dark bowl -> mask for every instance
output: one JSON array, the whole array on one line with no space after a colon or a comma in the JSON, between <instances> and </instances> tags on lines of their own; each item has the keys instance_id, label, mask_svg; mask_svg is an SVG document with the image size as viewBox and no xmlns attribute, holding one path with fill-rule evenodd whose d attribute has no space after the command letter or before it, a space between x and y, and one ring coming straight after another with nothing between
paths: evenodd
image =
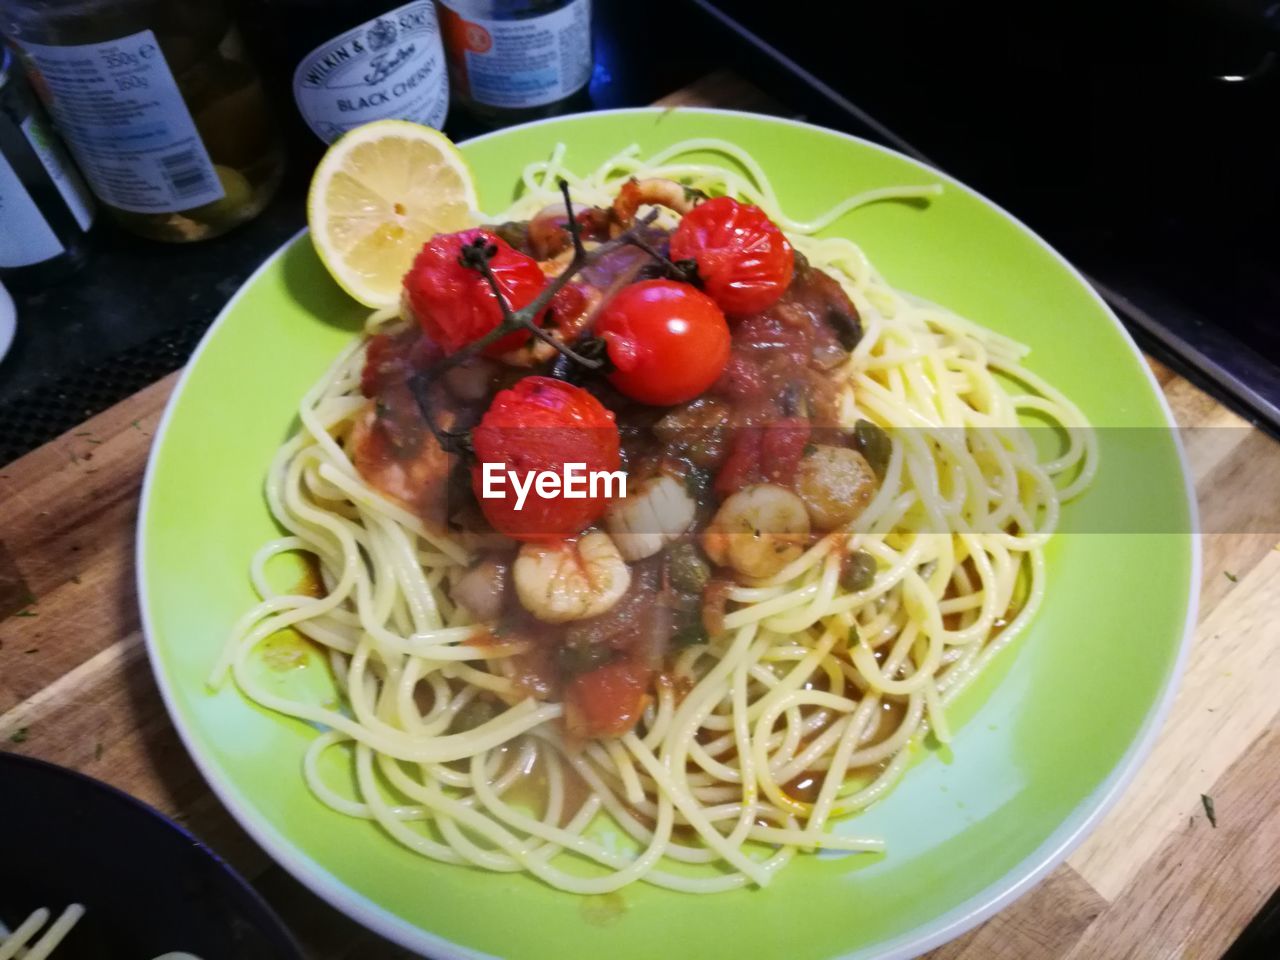
<instances>
[{"instance_id":1,"label":"dark bowl","mask_svg":"<svg viewBox=\"0 0 1280 960\"><path fill-rule=\"evenodd\" d=\"M53 954L53 960L150 960L167 952L184 951L206 960L302 960L302 954L286 929L258 894L210 849L156 811L112 787L75 772L34 759L0 752L0 918L12 929L38 907L48 907L55 918L69 903L83 903L87 912Z\"/></svg>"}]
</instances>

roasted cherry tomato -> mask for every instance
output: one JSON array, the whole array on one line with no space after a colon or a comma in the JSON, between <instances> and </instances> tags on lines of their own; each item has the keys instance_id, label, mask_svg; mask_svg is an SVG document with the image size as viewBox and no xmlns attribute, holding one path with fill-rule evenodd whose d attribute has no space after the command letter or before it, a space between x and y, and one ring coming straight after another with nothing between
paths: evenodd
<instances>
[{"instance_id":1,"label":"roasted cherry tomato","mask_svg":"<svg viewBox=\"0 0 1280 960\"><path fill-rule=\"evenodd\" d=\"M472 469L472 486L482 512L495 529L515 539L529 541L567 538L576 535L600 517L607 505L603 484L596 484L596 496L566 497L565 490L539 492L536 480L544 471L565 478L565 464L583 464L573 488L591 492L587 478L594 471L615 471L620 469L620 441L614 415L586 390L549 377L531 376L517 381L512 387L497 394L471 436L477 462ZM492 464L490 488L501 497L485 497L485 463ZM515 488L527 489L522 504Z\"/></svg>"},{"instance_id":2,"label":"roasted cherry tomato","mask_svg":"<svg viewBox=\"0 0 1280 960\"><path fill-rule=\"evenodd\" d=\"M691 400L709 388L719 377L730 354L730 333L722 311L711 298L690 285L667 280L647 280L625 287L606 305L595 325L595 332L606 341L608 356L616 368L608 378L623 394L649 405L671 405Z\"/></svg>"},{"instance_id":3,"label":"roasted cherry tomato","mask_svg":"<svg viewBox=\"0 0 1280 960\"><path fill-rule=\"evenodd\" d=\"M502 311L495 295L484 275L458 261L462 247L481 237L497 249L489 264L510 308L517 311L532 302L545 287L548 280L535 260L511 247L507 242L487 231L473 229L457 233L437 235L425 244L404 279L406 296L413 313L427 335L448 353L453 353L487 333L502 322ZM521 346L531 335L522 329L501 338L483 350L486 355L495 357Z\"/></svg>"},{"instance_id":4,"label":"roasted cherry tomato","mask_svg":"<svg viewBox=\"0 0 1280 960\"><path fill-rule=\"evenodd\" d=\"M701 203L684 216L671 236L670 257L676 261L690 259L695 262L705 290L728 315L742 315L757 312L770 306L780 298L790 284L794 268L794 255L791 245L778 227L756 206L741 203L729 197L716 197Z\"/></svg>"}]
</instances>

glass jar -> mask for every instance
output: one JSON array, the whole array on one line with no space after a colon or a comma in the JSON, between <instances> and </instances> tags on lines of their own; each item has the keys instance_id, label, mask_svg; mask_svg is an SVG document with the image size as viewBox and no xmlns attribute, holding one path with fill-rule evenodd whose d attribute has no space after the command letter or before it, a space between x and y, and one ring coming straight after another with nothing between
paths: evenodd
<instances>
[{"instance_id":1,"label":"glass jar","mask_svg":"<svg viewBox=\"0 0 1280 960\"><path fill-rule=\"evenodd\" d=\"M64 151L8 49L0 45L0 278L17 287L40 288L63 278L82 265L87 249L87 233L93 225L96 209L85 184Z\"/></svg>"},{"instance_id":2,"label":"glass jar","mask_svg":"<svg viewBox=\"0 0 1280 960\"><path fill-rule=\"evenodd\" d=\"M0 26L20 51L32 81L102 205L127 229L149 238L171 241L199 240L220 234L260 213L279 185L284 156L255 67L249 61L225 5L217 0L5 0Z\"/></svg>"},{"instance_id":3,"label":"glass jar","mask_svg":"<svg viewBox=\"0 0 1280 960\"><path fill-rule=\"evenodd\" d=\"M584 98L593 67L591 36L591 0L438 0L454 98L471 112L492 125L512 123L554 115L569 109Z\"/></svg>"}]
</instances>

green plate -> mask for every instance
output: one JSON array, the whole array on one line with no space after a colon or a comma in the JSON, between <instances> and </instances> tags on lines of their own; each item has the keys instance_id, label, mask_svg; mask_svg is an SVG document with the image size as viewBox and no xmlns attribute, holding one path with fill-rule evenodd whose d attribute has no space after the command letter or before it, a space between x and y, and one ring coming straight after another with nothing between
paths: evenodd
<instances>
[{"instance_id":1,"label":"green plate","mask_svg":"<svg viewBox=\"0 0 1280 960\"><path fill-rule=\"evenodd\" d=\"M234 619L255 601L247 575L249 557L276 530L261 495L264 473L275 449L294 430L296 402L358 329L364 312L333 285L302 235L271 257L234 297L201 344L168 406L149 464L139 528L139 589L151 660L172 719L210 785L249 833L299 879L346 913L407 947L438 957L745 957L828 958L909 957L951 938L1024 893L1080 841L1140 765L1171 697L1194 608L1199 564L1186 473L1165 402L1132 341L1083 278L1046 244L1007 214L952 179L879 146L804 124L732 112L634 110L574 116L510 129L464 144L486 210L507 205L523 165L566 143L571 169L586 170L632 142L648 153L688 137L721 136L751 150L771 176L787 211L806 217L871 186L944 182L945 194L925 207L883 203L849 214L830 230L856 239L892 283L1032 345L1029 365L1072 397L1099 427L1146 427L1141 457L1126 457L1122 431L1106 431L1099 482L1063 515L1067 528L1087 529L1089 514L1120 516L1131 504L1159 504L1166 533L1062 533L1049 546L1047 598L1035 623L957 704L958 731L948 754L925 751L890 797L855 819L858 831L886 837L887 856L800 856L767 888L700 897L636 885L608 898L578 898L528 878L430 862L403 849L372 824L333 813L311 797L299 773L303 751L315 730L254 707L230 687L211 695L203 681Z\"/></svg>"}]
</instances>

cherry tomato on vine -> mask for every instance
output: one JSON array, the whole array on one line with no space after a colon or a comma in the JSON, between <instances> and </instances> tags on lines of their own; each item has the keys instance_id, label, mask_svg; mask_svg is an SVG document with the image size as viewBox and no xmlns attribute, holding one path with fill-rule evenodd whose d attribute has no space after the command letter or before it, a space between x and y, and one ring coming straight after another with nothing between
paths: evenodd
<instances>
[{"instance_id":1,"label":"cherry tomato on vine","mask_svg":"<svg viewBox=\"0 0 1280 960\"><path fill-rule=\"evenodd\" d=\"M481 237L496 250L488 262L510 308L518 311L534 300L547 284L547 278L535 260L511 247L507 242L487 231L473 229L457 233L437 235L424 245L404 279L404 288L410 309L427 335L450 354L483 336L501 323L503 316L498 300L485 277L478 271L462 264L459 259L462 248ZM497 340L483 351L486 356L496 357L522 345L530 336L527 330L518 330Z\"/></svg>"},{"instance_id":2,"label":"cherry tomato on vine","mask_svg":"<svg viewBox=\"0 0 1280 960\"><path fill-rule=\"evenodd\" d=\"M670 238L670 256L675 261L693 259L706 292L730 316L757 312L770 306L780 298L790 284L794 269L794 255L791 245L781 231L759 207L741 203L729 197L716 197L703 202L684 216Z\"/></svg>"},{"instance_id":3,"label":"cherry tomato on vine","mask_svg":"<svg viewBox=\"0 0 1280 960\"><path fill-rule=\"evenodd\" d=\"M729 359L731 337L723 312L710 297L688 284L667 280L646 280L624 287L604 308L593 329L606 342L608 355L615 368L607 377L621 393L645 404L671 405L691 400L715 383Z\"/></svg>"},{"instance_id":4,"label":"cherry tomato on vine","mask_svg":"<svg viewBox=\"0 0 1280 960\"><path fill-rule=\"evenodd\" d=\"M477 462L472 468L472 487L482 512L496 530L518 540L530 541L563 539L578 534L602 515L608 502L599 483L596 497L566 497L563 490L545 496L530 479L548 471L564 477L566 463L583 464L583 474L620 469L620 440L613 413L584 389L549 377L528 376L496 395L471 437ZM504 478L501 483L491 482L491 490L501 497L485 497L485 463ZM515 484L506 471L514 471L522 490L528 484L527 495L519 509Z\"/></svg>"}]
</instances>

